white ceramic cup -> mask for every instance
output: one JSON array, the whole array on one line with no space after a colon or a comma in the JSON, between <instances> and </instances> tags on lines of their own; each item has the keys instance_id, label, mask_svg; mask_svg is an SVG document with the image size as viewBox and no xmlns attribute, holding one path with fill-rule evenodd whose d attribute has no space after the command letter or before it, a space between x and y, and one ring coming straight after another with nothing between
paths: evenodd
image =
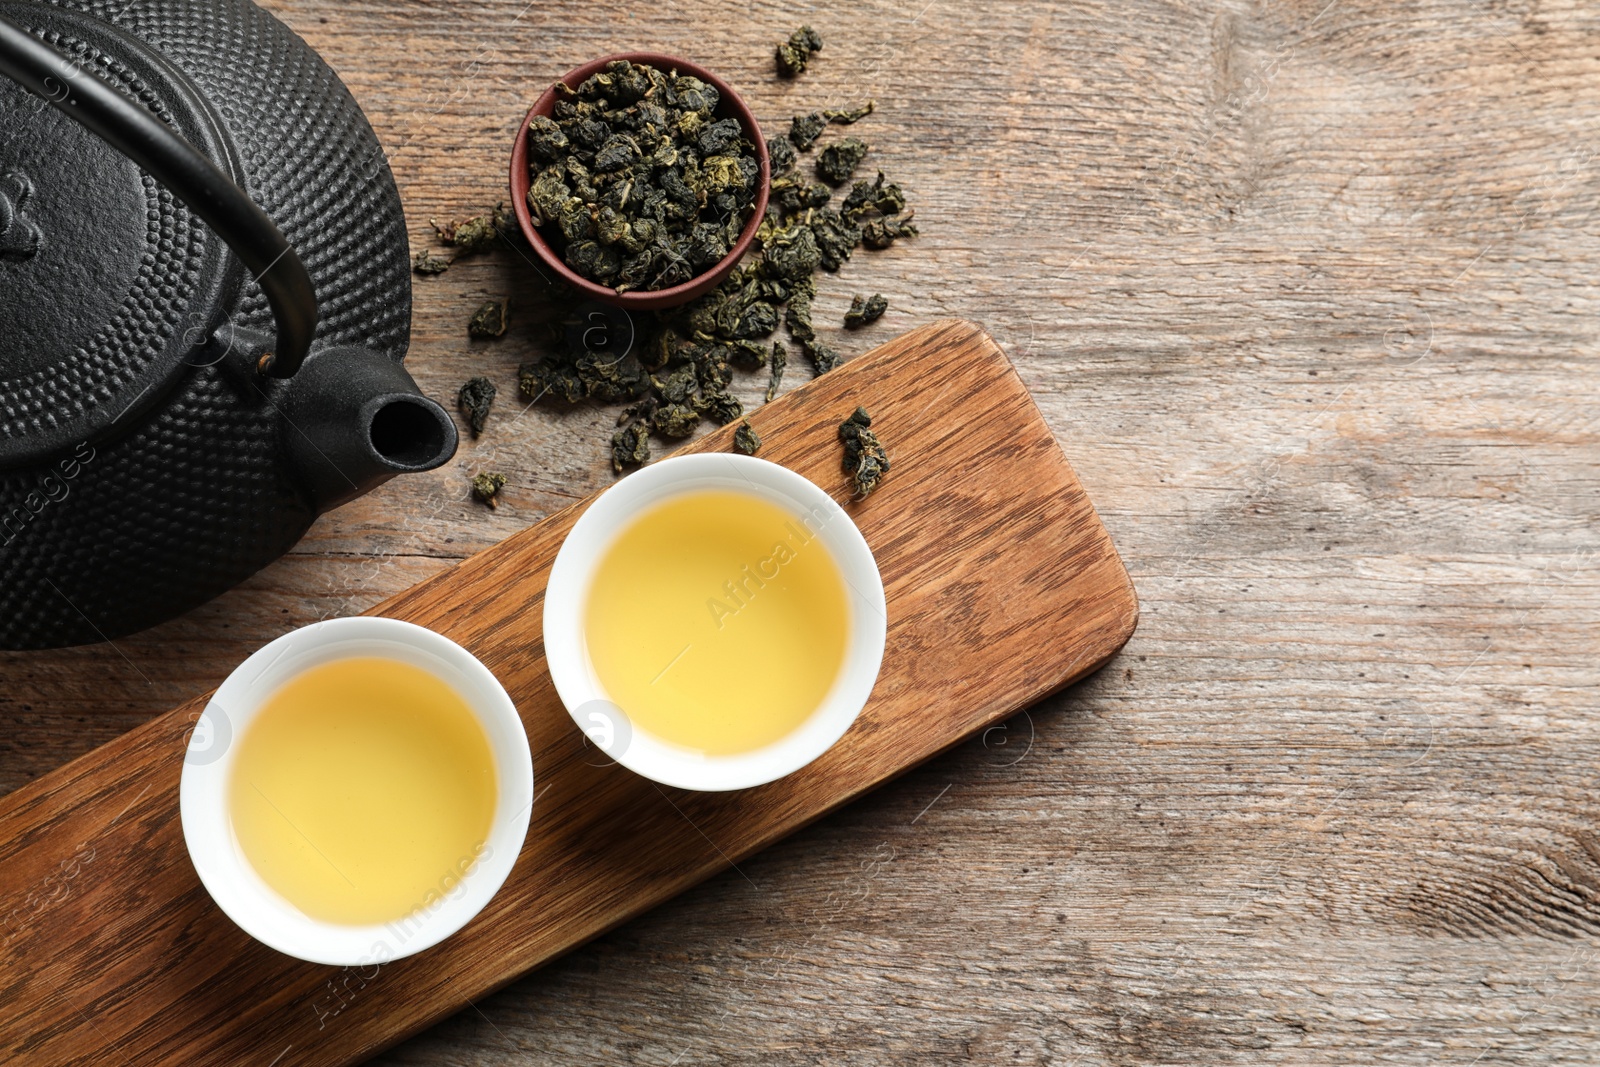
<instances>
[{"instance_id":1,"label":"white ceramic cup","mask_svg":"<svg viewBox=\"0 0 1600 1067\"><path fill-rule=\"evenodd\" d=\"M575 523L555 558L545 596L543 628L547 662L558 694L579 728L604 754L636 773L660 783L702 792L757 787L793 772L820 756L847 731L868 699L881 666L888 625L882 580L869 546L847 513L823 490L799 474L766 460L735 453L707 453L668 458L635 472L605 491ZM750 493L793 513L831 554L847 586L850 633L841 674L816 710L794 731L766 747L734 755L710 755L683 749L635 728L624 711L612 703L594 671L584 637L584 618L594 569L617 536L641 511L677 495L715 489Z\"/></svg>"},{"instance_id":2,"label":"white ceramic cup","mask_svg":"<svg viewBox=\"0 0 1600 1067\"><path fill-rule=\"evenodd\" d=\"M181 821L187 850L200 880L219 907L250 936L278 951L309 962L338 966L373 966L419 952L459 930L484 907L507 878L526 838L533 798L533 770L527 736L514 705L496 678L476 657L446 637L414 624L382 617L350 617L311 624L281 636L249 657L230 674L212 697L191 734L180 784ZM484 728L496 766L498 789L494 818L484 848L449 872L441 872L440 886L427 892L412 915L382 925L341 925L308 917L266 885L237 844L227 806L228 784L239 739L250 726L265 699L300 672L330 661L360 655L395 659L430 671L460 694Z\"/></svg>"}]
</instances>

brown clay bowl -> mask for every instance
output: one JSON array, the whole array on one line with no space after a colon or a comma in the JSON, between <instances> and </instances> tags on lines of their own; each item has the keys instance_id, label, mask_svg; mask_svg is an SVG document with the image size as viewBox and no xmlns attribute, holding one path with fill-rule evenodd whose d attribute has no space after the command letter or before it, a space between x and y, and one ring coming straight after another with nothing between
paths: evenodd
<instances>
[{"instance_id":1,"label":"brown clay bowl","mask_svg":"<svg viewBox=\"0 0 1600 1067\"><path fill-rule=\"evenodd\" d=\"M756 119L739 95L718 76L682 58L650 52L629 52L605 56L571 70L559 80L571 90L613 61L622 60L691 75L715 87L719 94L716 118L736 118L754 145L759 166L759 185L751 214L731 252L715 265L686 283L663 289L619 292L581 276L566 265L560 252L532 222L527 196L531 183L526 134L534 115L552 116L557 97L556 85L549 87L530 108L515 138L510 165L510 191L514 210L522 232L540 259L570 287L595 299L627 309L648 310L679 306L705 293L728 276L752 244L765 213L770 187L770 159Z\"/></svg>"}]
</instances>

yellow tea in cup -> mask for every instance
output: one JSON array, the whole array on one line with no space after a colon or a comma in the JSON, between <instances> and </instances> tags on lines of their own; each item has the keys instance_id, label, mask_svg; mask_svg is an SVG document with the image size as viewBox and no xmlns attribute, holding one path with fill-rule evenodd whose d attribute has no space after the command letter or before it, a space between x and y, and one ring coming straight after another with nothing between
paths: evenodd
<instances>
[{"instance_id":1,"label":"yellow tea in cup","mask_svg":"<svg viewBox=\"0 0 1600 1067\"><path fill-rule=\"evenodd\" d=\"M228 786L229 813L235 838L246 860L268 886L310 918L341 924L377 924L398 920L452 889L481 853L495 815L497 783L494 759L485 731L466 701L446 681L418 666L376 655L329 661L298 674L269 696L240 738Z\"/></svg>"},{"instance_id":2,"label":"yellow tea in cup","mask_svg":"<svg viewBox=\"0 0 1600 1067\"><path fill-rule=\"evenodd\" d=\"M850 610L840 569L814 528L814 522L752 493L709 488L674 496L646 508L621 530L599 558L588 588L583 630L590 663L608 698L625 712L634 727L672 745L710 755L730 755L756 750L792 734L821 704L841 672L849 640Z\"/></svg>"}]
</instances>

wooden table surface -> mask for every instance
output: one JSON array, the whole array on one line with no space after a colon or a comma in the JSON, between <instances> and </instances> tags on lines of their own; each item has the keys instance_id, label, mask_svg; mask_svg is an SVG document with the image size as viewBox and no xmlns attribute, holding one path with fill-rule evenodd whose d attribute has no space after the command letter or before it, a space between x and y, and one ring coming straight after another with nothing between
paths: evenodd
<instances>
[{"instance_id":1,"label":"wooden table surface","mask_svg":"<svg viewBox=\"0 0 1600 1067\"><path fill-rule=\"evenodd\" d=\"M1593 1063L1600 1041L1600 757L1597 342L1600 18L1584 0L1292 0L1286 3L772 4L272 0L269 5L339 69L388 147L417 248L430 243L429 217L472 213L502 198L508 139L538 88L590 56L637 46L682 54L724 73L775 131L794 112L877 97L880 112L857 129L915 202L924 236L822 278L817 317L837 322L854 291L883 291L892 310L864 333L829 337L848 355L939 316L982 320L1016 361L1127 561L1143 603L1142 625L1119 658L1093 678L379 1058L382 1065L641 1064ZM396 481L321 520L293 554L189 617L111 645L0 657L0 790L10 790L219 682L251 649L297 624L361 610L611 481L600 444L611 410L519 411L514 368L537 350L528 316L499 342L468 342L464 319L483 298L537 290L530 268L503 251L418 281L411 371L439 398L480 372L502 387L491 429L440 472ZM792 84L771 77L770 45L804 18L827 40L811 71ZM467 499L466 476L489 467L510 473L505 506L493 513Z\"/></svg>"}]
</instances>

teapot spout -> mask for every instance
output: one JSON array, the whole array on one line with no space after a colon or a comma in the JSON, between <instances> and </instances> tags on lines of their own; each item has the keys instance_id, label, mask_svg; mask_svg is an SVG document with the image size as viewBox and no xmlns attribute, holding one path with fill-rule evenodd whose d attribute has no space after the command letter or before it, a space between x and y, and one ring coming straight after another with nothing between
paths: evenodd
<instances>
[{"instance_id":1,"label":"teapot spout","mask_svg":"<svg viewBox=\"0 0 1600 1067\"><path fill-rule=\"evenodd\" d=\"M292 465L320 514L363 494L397 474L421 472L437 468L453 457L459 438L452 418L438 403L422 394L403 365L383 353L349 346L314 350L293 378L284 383L281 438Z\"/></svg>"}]
</instances>

